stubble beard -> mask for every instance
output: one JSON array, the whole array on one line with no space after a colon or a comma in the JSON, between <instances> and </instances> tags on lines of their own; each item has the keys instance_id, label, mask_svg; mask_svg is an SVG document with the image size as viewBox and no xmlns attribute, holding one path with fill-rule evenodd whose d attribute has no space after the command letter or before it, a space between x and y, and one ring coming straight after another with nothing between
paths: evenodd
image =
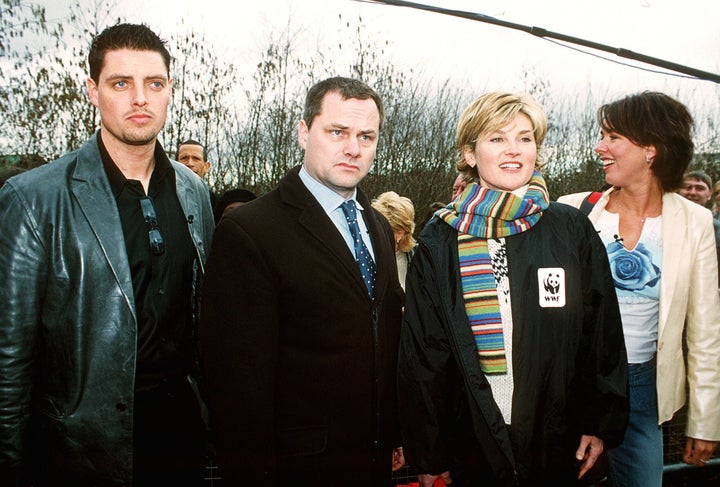
<instances>
[{"instance_id":1,"label":"stubble beard","mask_svg":"<svg viewBox=\"0 0 720 487\"><path fill-rule=\"evenodd\" d=\"M145 129L129 130L122 131L122 136L118 139L127 145L138 146L148 145L154 143L160 131L159 129L149 128L143 128Z\"/></svg>"}]
</instances>

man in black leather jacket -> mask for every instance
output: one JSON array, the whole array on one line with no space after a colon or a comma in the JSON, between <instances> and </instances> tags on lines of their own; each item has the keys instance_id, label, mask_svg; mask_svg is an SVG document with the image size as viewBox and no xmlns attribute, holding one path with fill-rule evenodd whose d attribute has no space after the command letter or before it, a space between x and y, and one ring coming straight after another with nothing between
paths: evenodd
<instances>
[{"instance_id":1,"label":"man in black leather jacket","mask_svg":"<svg viewBox=\"0 0 720 487\"><path fill-rule=\"evenodd\" d=\"M101 129L79 149L51 163L10 179L0 191L0 477L5 485L192 485L202 482L206 440L195 341L196 297L214 225L208 191L200 179L182 164L169 160L156 137L164 125L171 94L170 56L162 40L144 25L119 24L105 30L93 40L89 56L90 78L87 83L90 99L100 113Z\"/></svg>"}]
</instances>

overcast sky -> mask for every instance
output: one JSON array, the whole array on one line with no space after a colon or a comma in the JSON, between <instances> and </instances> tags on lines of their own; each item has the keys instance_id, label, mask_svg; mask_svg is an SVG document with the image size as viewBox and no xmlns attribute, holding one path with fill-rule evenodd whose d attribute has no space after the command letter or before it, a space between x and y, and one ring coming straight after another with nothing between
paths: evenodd
<instances>
[{"instance_id":1,"label":"overcast sky","mask_svg":"<svg viewBox=\"0 0 720 487\"><path fill-rule=\"evenodd\" d=\"M346 22L362 17L368 39L389 41L388 57L395 63L411 66L439 80L458 79L478 90L491 89L517 90L522 88L521 74L529 68L549 83L552 89L566 92L593 91L610 97L644 89L659 89L675 95L678 91L718 102L720 90L716 83L683 79L634 69L569 49L517 30L425 11L349 0L260 0L249 2L230 0L118 0L127 20L145 22L166 37L187 31L189 25L205 33L223 58L252 67L257 60L259 48L265 46L271 32L284 30L288 24L301 33L298 42L311 57L319 45L341 41L339 14ZM628 50L714 73L720 73L720 0L429 0L422 3L488 15L508 22L541 27L551 31ZM657 70L661 69L602 52L590 51L611 60ZM48 8L62 16L72 2L63 0L53 0Z\"/></svg>"},{"instance_id":2,"label":"overcast sky","mask_svg":"<svg viewBox=\"0 0 720 487\"><path fill-rule=\"evenodd\" d=\"M651 74L598 59L509 28L412 9L345 0L263 0L242 3L228 0L155 0L151 1L126 0L120 4L137 5L127 11L168 33L179 28L182 21L204 27L209 36L217 39L219 47L226 46L239 56L252 51L265 40L269 29L283 29L288 23L301 30L308 49L313 49L318 39L338 37L338 14L349 20L362 17L369 36L390 40L390 54L396 62L413 64L442 78L453 75L473 79L488 79L493 84L512 82L523 66L536 66L536 71L559 85L581 81L614 85L614 79L631 89L644 86L661 87L667 83L674 86L677 82L666 76ZM430 0L422 3L489 15L508 22L542 27L552 31L625 49L716 73L720 71L720 1L714 0L541 0ZM636 64L610 54L594 52L614 60ZM715 85L708 82L692 82L701 85Z\"/></svg>"}]
</instances>

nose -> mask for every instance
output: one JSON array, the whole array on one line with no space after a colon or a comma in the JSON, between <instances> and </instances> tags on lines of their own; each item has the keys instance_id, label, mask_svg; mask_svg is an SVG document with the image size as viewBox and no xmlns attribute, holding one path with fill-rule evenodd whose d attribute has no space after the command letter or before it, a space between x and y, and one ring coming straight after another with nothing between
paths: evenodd
<instances>
[{"instance_id":1,"label":"nose","mask_svg":"<svg viewBox=\"0 0 720 487\"><path fill-rule=\"evenodd\" d=\"M145 92L145 88L142 86L137 86L133 92L133 105L140 106L146 106L148 103L147 98Z\"/></svg>"},{"instance_id":2,"label":"nose","mask_svg":"<svg viewBox=\"0 0 720 487\"><path fill-rule=\"evenodd\" d=\"M506 149L505 153L513 155L518 154L520 153L519 145L516 141L512 140L509 140Z\"/></svg>"},{"instance_id":3,"label":"nose","mask_svg":"<svg viewBox=\"0 0 720 487\"><path fill-rule=\"evenodd\" d=\"M600 154L606 150L604 141L602 140L594 147L594 151L598 154Z\"/></svg>"},{"instance_id":4,"label":"nose","mask_svg":"<svg viewBox=\"0 0 720 487\"><path fill-rule=\"evenodd\" d=\"M360 153L360 146L359 142L356 137L348 137L345 146L345 154L352 157L358 157Z\"/></svg>"}]
</instances>

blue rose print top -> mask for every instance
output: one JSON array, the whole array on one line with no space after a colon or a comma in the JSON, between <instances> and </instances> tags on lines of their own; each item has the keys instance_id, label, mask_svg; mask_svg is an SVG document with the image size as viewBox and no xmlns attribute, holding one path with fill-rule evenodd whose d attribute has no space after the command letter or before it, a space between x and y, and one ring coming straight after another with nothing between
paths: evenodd
<instances>
[{"instance_id":1,"label":"blue rose print top","mask_svg":"<svg viewBox=\"0 0 720 487\"><path fill-rule=\"evenodd\" d=\"M603 211L595 225L606 248L620 308L629 363L642 363L652 359L656 351L658 331L660 286L662 254L662 217L646 218L640 238L634 249L627 249L623 246L619 232L619 214Z\"/></svg>"}]
</instances>

